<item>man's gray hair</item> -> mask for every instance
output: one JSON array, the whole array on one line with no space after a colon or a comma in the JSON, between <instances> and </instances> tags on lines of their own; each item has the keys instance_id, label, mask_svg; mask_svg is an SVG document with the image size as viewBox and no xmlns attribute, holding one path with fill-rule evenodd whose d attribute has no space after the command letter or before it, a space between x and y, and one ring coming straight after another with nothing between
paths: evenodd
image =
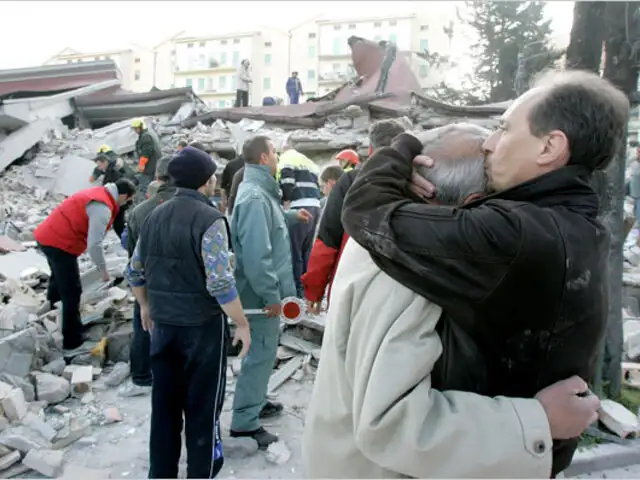
<instances>
[{"instance_id":1,"label":"man's gray hair","mask_svg":"<svg viewBox=\"0 0 640 480\"><path fill-rule=\"evenodd\" d=\"M435 163L431 168L420 168L418 173L436 186L436 201L443 205L458 205L463 203L470 195L485 192L487 180L485 174L483 144L490 135L490 131L472 124L462 123L457 123L419 133L415 136L420 140L423 146L423 154L434 159Z\"/></svg>"}]
</instances>

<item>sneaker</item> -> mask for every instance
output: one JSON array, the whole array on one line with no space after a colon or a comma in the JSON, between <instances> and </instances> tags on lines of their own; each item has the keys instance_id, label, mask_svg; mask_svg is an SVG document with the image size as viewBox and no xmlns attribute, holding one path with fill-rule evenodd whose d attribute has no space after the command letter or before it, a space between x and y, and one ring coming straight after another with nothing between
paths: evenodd
<instances>
[{"instance_id":1,"label":"sneaker","mask_svg":"<svg viewBox=\"0 0 640 480\"><path fill-rule=\"evenodd\" d=\"M275 402L267 401L261 410L259 416L260 419L267 419L276 417L281 415L283 411L283 406L280 402Z\"/></svg>"},{"instance_id":2,"label":"sneaker","mask_svg":"<svg viewBox=\"0 0 640 480\"><path fill-rule=\"evenodd\" d=\"M127 384L122 387L118 390L118 395L122 397L131 397L142 396L147 395L151 393L152 387L150 386L145 386L137 385L132 382L128 382Z\"/></svg>"},{"instance_id":3,"label":"sneaker","mask_svg":"<svg viewBox=\"0 0 640 480\"><path fill-rule=\"evenodd\" d=\"M275 443L280 439L277 436L268 432L261 426L259 429L251 431L242 432L230 430L230 436L236 438L246 437L253 438L258 444L258 448L261 450L266 450L270 444Z\"/></svg>"}]
</instances>

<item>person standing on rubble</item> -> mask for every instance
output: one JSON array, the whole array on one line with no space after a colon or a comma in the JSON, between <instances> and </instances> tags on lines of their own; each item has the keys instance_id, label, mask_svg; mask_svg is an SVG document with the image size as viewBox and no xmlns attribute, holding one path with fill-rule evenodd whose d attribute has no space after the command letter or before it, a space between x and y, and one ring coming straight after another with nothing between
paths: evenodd
<instances>
[{"instance_id":1,"label":"person standing on rubble","mask_svg":"<svg viewBox=\"0 0 640 480\"><path fill-rule=\"evenodd\" d=\"M250 437L256 441L260 449L266 449L268 445L277 441L278 437L266 431L260 424L260 419L270 418L281 414L283 408L282 404L267 401L267 390L269 379L275 363L280 331L281 300L295 294L289 238L285 222L308 222L312 216L304 209L292 210L285 214L282 207L278 183L275 178L278 166L277 155L272 141L267 136L255 136L243 145L243 155L245 159L244 178L238 189L238 194L231 221L232 246L236 256L236 277L239 294L244 305L251 309L264 309L264 315L252 315L249 320L253 342L245 359L236 385L230 434L233 437Z\"/></svg>"},{"instance_id":2,"label":"person standing on rubble","mask_svg":"<svg viewBox=\"0 0 640 480\"><path fill-rule=\"evenodd\" d=\"M280 184L282 191L282 199L284 203L289 205L290 209L295 210L303 208L311 214L312 218L308 223L297 223L289 226L294 277L296 284L297 297L303 298L304 290L301 278L306 271L320 213L320 206L319 167L307 157L291 147L287 139L284 143L283 150L279 160L280 170Z\"/></svg>"},{"instance_id":3,"label":"person standing on rubble","mask_svg":"<svg viewBox=\"0 0 640 480\"><path fill-rule=\"evenodd\" d=\"M341 254L348 237L344 230L341 218L344 199L360 168L354 168L342 175L328 196L319 224L317 236L314 242L309 260L307 272L303 276L304 293L309 313L319 314L322 300L326 292L329 300L331 289L331 283L335 274ZM390 146L392 139L406 130L401 123L393 119L379 121L371 125L369 132L369 157L377 149ZM356 156L356 152L351 150Z\"/></svg>"},{"instance_id":4,"label":"person standing on rubble","mask_svg":"<svg viewBox=\"0 0 640 480\"><path fill-rule=\"evenodd\" d=\"M299 79L297 71L293 71L286 83L286 88L287 94L289 98L290 104L299 104L300 96L304 95L300 79Z\"/></svg>"},{"instance_id":5,"label":"person standing on rubble","mask_svg":"<svg viewBox=\"0 0 640 480\"><path fill-rule=\"evenodd\" d=\"M133 315L133 334L130 346L130 358L131 382L123 387L119 393L125 397L144 395L151 391L152 377L150 362L150 334L143 329L141 320L139 303L135 301ZM158 206L173 198L177 191L176 187L170 184L170 178L168 174L168 165L172 158L168 156L159 159L156 169L156 177L149 187L154 183L158 183L158 188L154 195L134 208L129 216L127 224L126 248L131 260L134 250L139 238L140 232L145 221L154 210Z\"/></svg>"},{"instance_id":6,"label":"person standing on rubble","mask_svg":"<svg viewBox=\"0 0 640 480\"><path fill-rule=\"evenodd\" d=\"M336 159L344 170L346 172L352 171L360 165L360 156L355 150L351 149L346 149L336 154Z\"/></svg>"},{"instance_id":7,"label":"person standing on rubble","mask_svg":"<svg viewBox=\"0 0 640 480\"><path fill-rule=\"evenodd\" d=\"M135 154L138 159L138 163L137 170L140 175L139 180L139 189L142 194L146 193L147 186L153 179L155 175L156 164L161 155L160 149L153 137L146 127L142 119L134 119L131 126L138 135L138 138L135 144Z\"/></svg>"},{"instance_id":8,"label":"person standing on rubble","mask_svg":"<svg viewBox=\"0 0 640 480\"><path fill-rule=\"evenodd\" d=\"M113 224L120 208L133 198L136 188L130 180L122 178L116 182L83 190L67 198L49 214L47 218L33 231L34 237L47 259L51 272L47 293L47 299L51 307L60 300L62 304L62 320L63 350L74 350L83 344L83 329L80 314L80 301L82 289L77 258L87 250L105 283L110 280L102 247L104 237Z\"/></svg>"},{"instance_id":9,"label":"person standing on rubble","mask_svg":"<svg viewBox=\"0 0 640 480\"><path fill-rule=\"evenodd\" d=\"M249 105L249 92L252 81L250 70L250 63L248 59L243 59L237 73L237 78L236 82L237 86L235 107L245 107Z\"/></svg>"},{"instance_id":10,"label":"person standing on rubble","mask_svg":"<svg viewBox=\"0 0 640 480\"><path fill-rule=\"evenodd\" d=\"M237 157L227 163L221 175L221 183L220 187L221 191L221 210L224 214L227 210L228 203L234 176L238 171L244 167L245 162L242 153L240 152Z\"/></svg>"},{"instance_id":11,"label":"person standing on rubble","mask_svg":"<svg viewBox=\"0 0 640 480\"><path fill-rule=\"evenodd\" d=\"M101 177L103 186L109 183L114 183L121 178L125 178L130 180L137 186L138 182L133 172L129 167L125 165L124 161L119 157L107 146L103 145L100 150L109 149L99 153L95 159L96 169L100 174L96 177L95 175L91 178L96 178ZM114 221L113 228L118 237L122 239L123 232L125 227L125 220L126 212L131 204L122 205Z\"/></svg>"},{"instance_id":12,"label":"person standing on rubble","mask_svg":"<svg viewBox=\"0 0 640 480\"><path fill-rule=\"evenodd\" d=\"M220 415L225 396L227 343L229 328L223 312L237 325L233 344L242 343L241 357L251 346L251 334L236 287L226 218L208 201L215 188L215 163L208 154L192 147L186 147L169 162L167 170L178 192L170 199L155 207L142 225L127 273L128 280L139 303L142 326L151 336L152 403L150 441L150 463L149 478L177 478L184 416L185 434L188 459L187 478L215 478L224 463L220 431Z\"/></svg>"}]
</instances>

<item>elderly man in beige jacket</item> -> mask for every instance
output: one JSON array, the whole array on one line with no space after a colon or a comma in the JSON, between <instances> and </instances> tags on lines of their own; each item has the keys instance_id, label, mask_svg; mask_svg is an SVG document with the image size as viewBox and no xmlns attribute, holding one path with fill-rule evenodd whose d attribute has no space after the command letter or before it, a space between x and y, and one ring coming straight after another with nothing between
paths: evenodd
<instances>
[{"instance_id":1,"label":"elderly man in beige jacket","mask_svg":"<svg viewBox=\"0 0 640 480\"><path fill-rule=\"evenodd\" d=\"M538 446L552 444L551 431L561 431L569 437L579 435L593 419L594 411L577 410L571 399L586 388L582 380L574 377L546 388L534 398L485 397L462 391L438 391L432 388L430 375L443 349L436 327L443 309L394 280L378 268L368 253L353 240L348 240L337 270L313 395L307 414L303 445L306 474L312 478L470 478L493 477L550 478L552 451ZM490 132L472 125L455 124L417 135L425 147L424 154L436 159L435 167L427 171L428 179L438 187L436 201L442 204L458 205L484 194L485 186L482 145Z\"/></svg>"}]
</instances>

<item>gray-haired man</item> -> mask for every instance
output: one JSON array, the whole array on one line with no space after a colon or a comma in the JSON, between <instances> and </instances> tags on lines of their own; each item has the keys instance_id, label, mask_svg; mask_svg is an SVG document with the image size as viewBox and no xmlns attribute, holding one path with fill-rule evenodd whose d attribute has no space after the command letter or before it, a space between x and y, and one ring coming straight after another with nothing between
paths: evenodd
<instances>
[{"instance_id":1,"label":"gray-haired man","mask_svg":"<svg viewBox=\"0 0 640 480\"><path fill-rule=\"evenodd\" d=\"M549 477L551 452L534 450L537 441L551 443L547 430L562 427L579 431L587 426L598 405L594 396L592 410L575 409L573 390L582 391L584 381L574 378L551 385L533 398L486 397L452 388L440 391L434 387L441 375L443 346L460 350L461 344L451 345L446 340L465 341L464 348L477 348L464 333L447 331L455 326L443 318L443 309L384 273L364 248L350 238L342 254L334 282L335 286L326 324L323 353L306 419L303 448L306 470L311 478L476 477ZM483 196L487 187L482 146L490 132L472 125L458 124L432 130L418 135L424 154L435 159L435 166L419 172L437 187L436 197L428 203L449 206L462 205ZM564 417L554 417L547 412L547 405L552 402L563 407Z\"/></svg>"},{"instance_id":2,"label":"gray-haired man","mask_svg":"<svg viewBox=\"0 0 640 480\"><path fill-rule=\"evenodd\" d=\"M133 321L134 330L130 348L131 383L124 386L120 391L121 396L135 396L150 393L152 380L150 365L150 342L149 333L142 328L139 305L137 300L134 304ZM126 239L129 258L132 256L143 224L146 219L157 206L172 198L178 189L170 185L170 178L167 172L168 165L173 157L167 156L160 159L156 167L156 176L154 182L157 186L157 190L146 200L134 208L128 219Z\"/></svg>"}]
</instances>

